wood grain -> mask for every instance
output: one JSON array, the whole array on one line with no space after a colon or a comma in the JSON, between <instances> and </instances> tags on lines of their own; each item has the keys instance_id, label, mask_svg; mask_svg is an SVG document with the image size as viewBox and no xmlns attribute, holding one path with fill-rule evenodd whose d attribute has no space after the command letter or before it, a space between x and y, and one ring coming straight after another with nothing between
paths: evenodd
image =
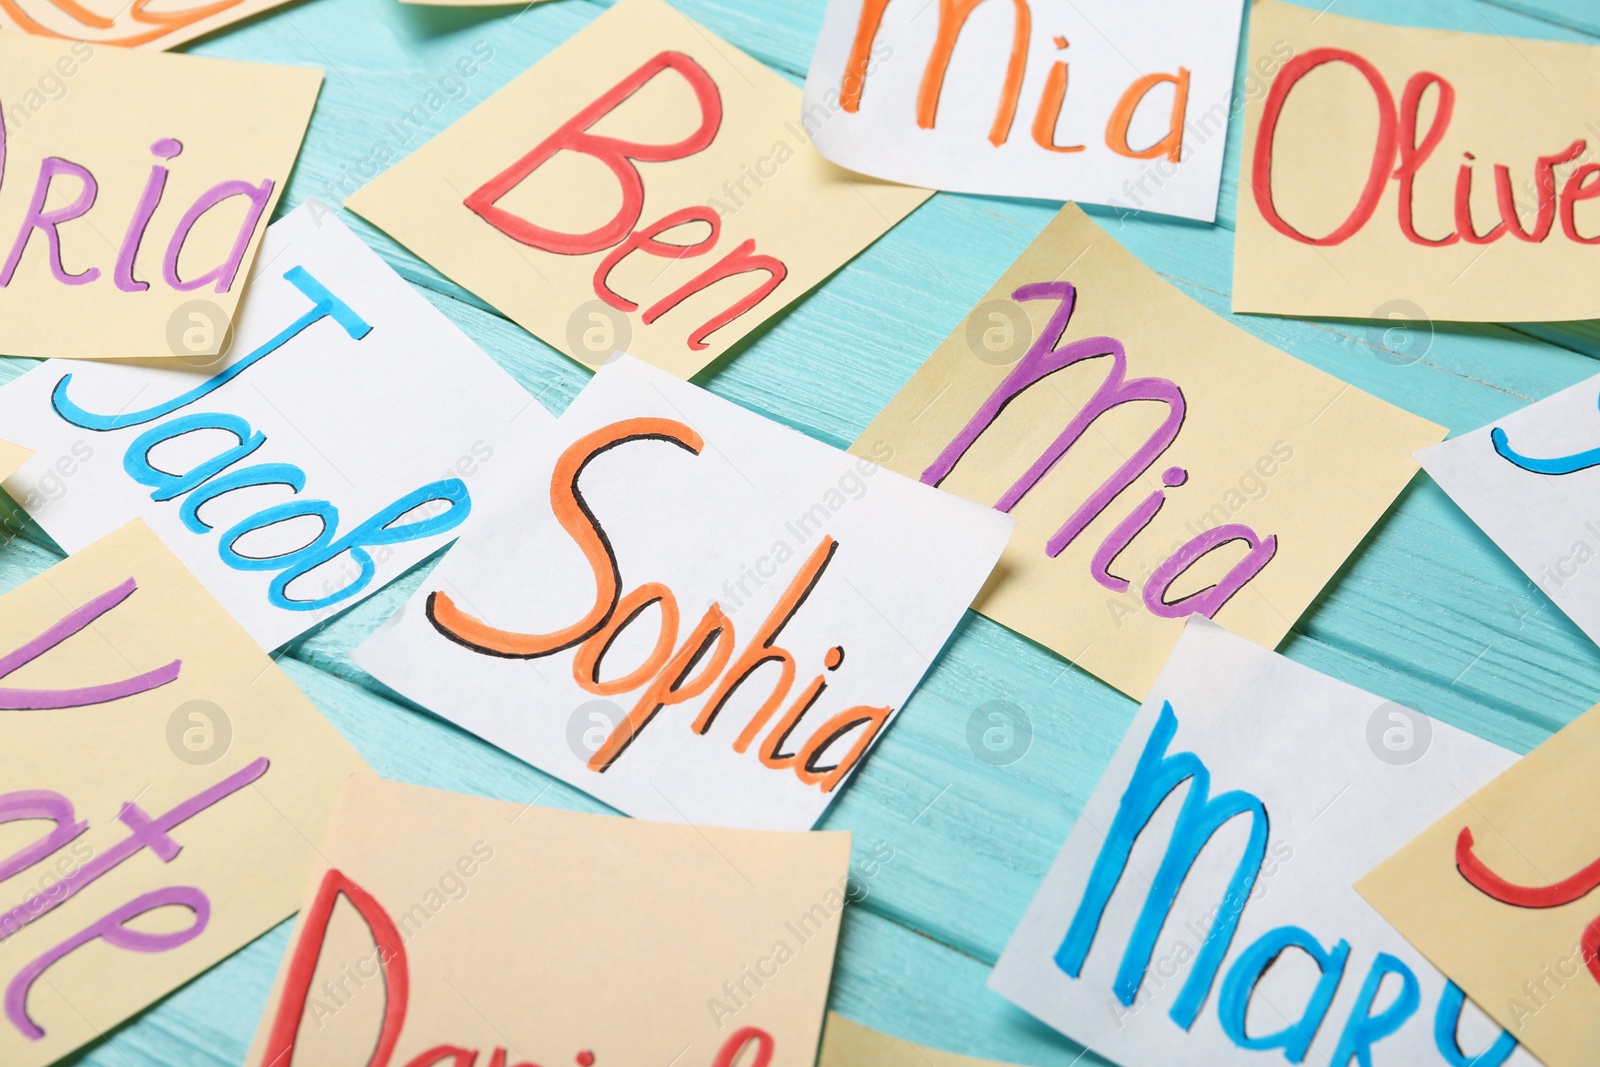
<instances>
[{"instance_id":1,"label":"wood grain","mask_svg":"<svg viewBox=\"0 0 1600 1067\"><path fill-rule=\"evenodd\" d=\"M847 916L830 1006L858 1020L916 1042L1023 1064L1100 1063L983 988L986 975L1132 716L1133 702L1042 649L970 613L908 707L822 825L854 831L860 854L885 841L895 852ZM1600 693L1600 652L1424 477L1420 477L1281 647L1292 658L1523 751L1590 705ZM849 442L1048 220L1053 205L941 194L699 380L714 392L838 446ZM325 67L328 77L282 211L315 194L331 205L362 180L356 171L392 121L417 104L477 41L493 47L494 57L430 118L439 131L591 20L606 5L586 0L479 9L413 7L388 0L315 0L289 5L185 49L200 54ZM1596 372L1600 324L1436 326L1422 359L1402 365L1387 359L1369 325L1234 316L1239 326L1346 381L1459 431L1472 428ZM422 578L421 570L286 649L281 665L380 772L400 779L495 797L597 811L597 803L394 696L351 665L347 654ZM285 925L68 1062L120 1067L240 1063L288 938ZM1091 209L1118 239L1196 300L1227 316L1240 129L1227 135L1221 215L1215 228ZM588 375L345 211L345 219L548 407L559 413ZM1600 16L1582 0L1335 0L1335 13L1486 33L1600 43ZM799 83L807 66L825 0L678 0L685 12ZM1001 699L1027 712L1035 734L1025 758L999 769L978 761L966 746L967 722L983 705ZM0 525L21 532L0 546L0 589L9 589L59 559L57 547L1 496ZM28 361L0 357L0 382L23 372Z\"/></svg>"}]
</instances>

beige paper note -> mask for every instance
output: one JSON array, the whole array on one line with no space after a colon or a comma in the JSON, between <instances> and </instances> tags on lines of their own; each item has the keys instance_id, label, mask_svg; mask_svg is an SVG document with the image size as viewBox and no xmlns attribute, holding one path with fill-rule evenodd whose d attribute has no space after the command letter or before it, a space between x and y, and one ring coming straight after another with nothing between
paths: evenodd
<instances>
[{"instance_id":1,"label":"beige paper note","mask_svg":"<svg viewBox=\"0 0 1600 1067\"><path fill-rule=\"evenodd\" d=\"M1069 203L859 438L851 451L887 459L885 466L1013 514L1017 521L1008 549L975 606L981 613L1055 650L1132 697L1142 698L1191 613L1199 613L1268 648L1277 643L1414 474L1413 451L1442 439L1444 429L1371 397L1255 339L1173 289Z\"/></svg>"},{"instance_id":2,"label":"beige paper note","mask_svg":"<svg viewBox=\"0 0 1600 1067\"><path fill-rule=\"evenodd\" d=\"M631 1064L810 1066L814 1062L846 886L849 834L742 831L664 824L489 800L358 776L351 779L322 848L326 863L310 885L295 936L246 1064L363 1064L376 1051L389 1063L465 1067L528 1063L609 1067Z\"/></svg>"},{"instance_id":3,"label":"beige paper note","mask_svg":"<svg viewBox=\"0 0 1600 1067\"><path fill-rule=\"evenodd\" d=\"M0 440L0 480L7 478L25 463L33 454L32 450Z\"/></svg>"},{"instance_id":4,"label":"beige paper note","mask_svg":"<svg viewBox=\"0 0 1600 1067\"><path fill-rule=\"evenodd\" d=\"M930 192L852 175L820 158L801 119L801 90L659 0L622 0L578 34L415 153L351 196L346 203L438 268L556 348L593 367L622 350L686 379L848 261L927 198Z\"/></svg>"},{"instance_id":5,"label":"beige paper note","mask_svg":"<svg viewBox=\"0 0 1600 1067\"><path fill-rule=\"evenodd\" d=\"M93 1040L233 952L294 912L317 858L316 848L347 775L365 768L359 756L142 523L133 522L0 598L0 709L7 743L0 747L0 822L11 823L0 863L0 931L6 933L0 1061L11 1067L41 1067Z\"/></svg>"},{"instance_id":6,"label":"beige paper note","mask_svg":"<svg viewBox=\"0 0 1600 1067\"><path fill-rule=\"evenodd\" d=\"M852 1021L837 1013L830 1011L818 1067L1007 1067L995 1061L984 1060L924 1047L874 1030Z\"/></svg>"},{"instance_id":7,"label":"beige paper note","mask_svg":"<svg viewBox=\"0 0 1600 1067\"><path fill-rule=\"evenodd\" d=\"M283 6L282 0L192 0L186 3L153 3L147 0L0 0L0 28L49 38L79 40L98 46L166 50L257 14Z\"/></svg>"},{"instance_id":8,"label":"beige paper note","mask_svg":"<svg viewBox=\"0 0 1600 1067\"><path fill-rule=\"evenodd\" d=\"M1593 925L1600 914L1600 765L1600 710L1599 706L1579 717L1359 881L1355 888L1450 979L1548 1067L1591 1067L1600 1041L1600 925Z\"/></svg>"},{"instance_id":9,"label":"beige paper note","mask_svg":"<svg viewBox=\"0 0 1600 1067\"><path fill-rule=\"evenodd\" d=\"M1308 7L1261 0L1251 15L1250 54L1292 52L1263 93L1248 99L1240 176L1233 302L1235 312L1404 320L1535 321L1600 317L1600 296L1592 282L1600 252L1600 131L1593 102L1600 96L1600 49L1586 45L1510 39L1505 36L1407 28L1356 20Z\"/></svg>"},{"instance_id":10,"label":"beige paper note","mask_svg":"<svg viewBox=\"0 0 1600 1067\"><path fill-rule=\"evenodd\" d=\"M164 55L0 32L0 308L0 355L86 359L215 355L222 347L261 239L297 155L321 83L322 71L175 55Z\"/></svg>"}]
</instances>

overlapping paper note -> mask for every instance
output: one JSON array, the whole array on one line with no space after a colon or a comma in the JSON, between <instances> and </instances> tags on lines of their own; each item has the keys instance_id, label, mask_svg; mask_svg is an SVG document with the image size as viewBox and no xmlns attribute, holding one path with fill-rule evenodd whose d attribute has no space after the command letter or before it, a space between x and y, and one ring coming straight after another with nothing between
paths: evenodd
<instances>
[{"instance_id":1,"label":"overlapping paper note","mask_svg":"<svg viewBox=\"0 0 1600 1067\"><path fill-rule=\"evenodd\" d=\"M1492 423L1418 453L1418 458L1428 473L1556 605L1595 641L1600 644L1600 566L1593 563L1600 554L1600 512L1595 503L1600 493L1600 381L1599 377L1578 383Z\"/></svg>"},{"instance_id":2,"label":"overlapping paper note","mask_svg":"<svg viewBox=\"0 0 1600 1067\"><path fill-rule=\"evenodd\" d=\"M266 649L274 648L373 592L454 537L492 476L552 422L548 412L323 206L311 201L272 226L235 341L225 358L194 360L177 368L48 362L0 388L0 426L38 453L5 486L62 547L74 551L135 515L144 518Z\"/></svg>"},{"instance_id":3,"label":"overlapping paper note","mask_svg":"<svg viewBox=\"0 0 1600 1067\"><path fill-rule=\"evenodd\" d=\"M1249 98L1240 176L1233 301L1235 312L1405 320L1540 321L1600 317L1600 297L1592 283L1600 231L1600 129L1592 102L1600 92L1600 49L1587 45L1505 38L1485 22L1482 34L1420 29L1361 21L1310 7L1261 0L1252 11L1249 54L1285 47L1294 56L1276 70L1266 93Z\"/></svg>"},{"instance_id":4,"label":"overlapping paper note","mask_svg":"<svg viewBox=\"0 0 1600 1067\"><path fill-rule=\"evenodd\" d=\"M359 776L351 779L321 850L325 863L309 886L293 942L246 1064L253 1067L298 1063L363 1063L375 1055L395 1064L538 1064L809 1067L814 1061L846 888L850 835L774 833L674 826L486 800Z\"/></svg>"},{"instance_id":5,"label":"overlapping paper note","mask_svg":"<svg viewBox=\"0 0 1600 1067\"><path fill-rule=\"evenodd\" d=\"M222 348L263 233L296 158L321 82L321 71L185 56L156 55L21 34L0 33L0 320L0 355L94 359L216 354Z\"/></svg>"},{"instance_id":6,"label":"overlapping paper note","mask_svg":"<svg viewBox=\"0 0 1600 1067\"><path fill-rule=\"evenodd\" d=\"M991 987L1053 1027L1123 1067L1224 1066L1276 1063L1536 1066L1350 888L1356 878L1441 812L1512 763L1512 753L1243 641L1203 619L1193 619L1156 682L990 978Z\"/></svg>"},{"instance_id":7,"label":"overlapping paper note","mask_svg":"<svg viewBox=\"0 0 1600 1067\"><path fill-rule=\"evenodd\" d=\"M12 1067L40 1067L95 1039L292 914L318 856L316 849L347 775L365 768L355 752L143 524L134 521L0 598L0 707L7 742L0 749L0 822L13 823L0 867L0 926L5 934L4 1019L0 1024L0 1060Z\"/></svg>"},{"instance_id":8,"label":"overlapping paper note","mask_svg":"<svg viewBox=\"0 0 1600 1067\"><path fill-rule=\"evenodd\" d=\"M1549 1067L1580 1067L1593 1063L1600 1032L1600 895L1594 892L1600 885L1600 776L1600 710L1585 713L1448 814L1357 883L1357 889L1416 946Z\"/></svg>"},{"instance_id":9,"label":"overlapping paper note","mask_svg":"<svg viewBox=\"0 0 1600 1067\"><path fill-rule=\"evenodd\" d=\"M32 455L31 450L0 440L0 480L7 478L25 463Z\"/></svg>"},{"instance_id":10,"label":"overlapping paper note","mask_svg":"<svg viewBox=\"0 0 1600 1067\"><path fill-rule=\"evenodd\" d=\"M1068 204L859 438L852 450L864 456L883 450L890 468L1015 515L1018 527L997 574L974 606L993 619L1055 650L1125 692L1142 698L1191 612L1206 615L1259 644L1274 646L1414 474L1413 450L1442 438L1444 430L1350 387L1246 334L1176 291L1074 207Z\"/></svg>"},{"instance_id":11,"label":"overlapping paper note","mask_svg":"<svg viewBox=\"0 0 1600 1067\"><path fill-rule=\"evenodd\" d=\"M1243 5L1237 0L1138 0L1120 3L1037 0L1012 4L942 3L931 9L921 0L830 0L806 84L801 124L823 154L843 166L882 178L965 192L1098 203L1210 221L1215 217ZM1261 58L1271 66L1281 61L1268 50Z\"/></svg>"},{"instance_id":12,"label":"overlapping paper note","mask_svg":"<svg viewBox=\"0 0 1600 1067\"><path fill-rule=\"evenodd\" d=\"M818 1067L1006 1067L991 1060L982 1060L925 1047L870 1029L831 1011L828 1016Z\"/></svg>"},{"instance_id":13,"label":"overlapping paper note","mask_svg":"<svg viewBox=\"0 0 1600 1067\"><path fill-rule=\"evenodd\" d=\"M0 29L35 35L48 39L83 41L90 49L125 48L168 49L278 6L273 0L199 0L177 5L157 5L141 0L129 3L113 0L0 0ZM45 71L38 87L41 93L65 93L58 78ZM71 78L69 69L60 70L62 77Z\"/></svg>"},{"instance_id":14,"label":"overlapping paper note","mask_svg":"<svg viewBox=\"0 0 1600 1067\"><path fill-rule=\"evenodd\" d=\"M926 199L928 192L850 175L822 159L797 122L801 93L776 74L658 0L623 0L457 123L348 199L349 206L551 345L592 366L623 350L686 379L837 269Z\"/></svg>"},{"instance_id":15,"label":"overlapping paper note","mask_svg":"<svg viewBox=\"0 0 1600 1067\"><path fill-rule=\"evenodd\" d=\"M517 459L518 489L484 510L410 600L352 654L362 668L417 703L631 815L676 823L802 830L813 825L904 704L995 564L1012 525L1008 518L814 441L630 357L620 357L601 369L532 452Z\"/></svg>"}]
</instances>

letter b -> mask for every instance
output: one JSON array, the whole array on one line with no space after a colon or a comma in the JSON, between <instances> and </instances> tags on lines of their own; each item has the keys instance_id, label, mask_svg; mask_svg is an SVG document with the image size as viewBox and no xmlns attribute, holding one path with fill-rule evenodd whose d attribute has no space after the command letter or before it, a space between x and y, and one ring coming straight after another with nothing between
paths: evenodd
<instances>
[{"instance_id":1,"label":"letter b","mask_svg":"<svg viewBox=\"0 0 1600 1067\"><path fill-rule=\"evenodd\" d=\"M506 235L523 244L562 255L587 255L617 245L636 227L643 208L644 190L636 162L669 162L697 153L712 143L720 127L722 108L719 91L711 76L695 60L679 52L662 51L593 102L520 159L465 198L465 206ZM587 233L573 234L546 228L497 206L498 201L562 150L581 153L604 163L618 179L623 204L607 223ZM697 130L685 139L668 145L645 144L589 133L589 129L669 67L679 73L696 96L703 118Z\"/></svg>"}]
</instances>

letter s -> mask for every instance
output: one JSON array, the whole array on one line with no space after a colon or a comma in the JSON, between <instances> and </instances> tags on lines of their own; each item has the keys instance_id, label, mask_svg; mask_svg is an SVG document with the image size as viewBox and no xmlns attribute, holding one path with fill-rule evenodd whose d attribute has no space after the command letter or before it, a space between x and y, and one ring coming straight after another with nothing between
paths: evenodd
<instances>
[{"instance_id":1,"label":"letter s","mask_svg":"<svg viewBox=\"0 0 1600 1067\"><path fill-rule=\"evenodd\" d=\"M431 592L426 602L426 617L444 637L484 654L510 658L539 658L578 645L600 630L609 620L620 598L621 574L612 546L577 485L588 464L609 450L634 441L647 440L665 441L698 456L704 444L699 434L683 423L659 418L643 417L619 421L579 438L560 455L552 472L550 496L556 519L585 556L595 578L595 599L586 613L574 623L546 634L528 634L497 628L461 610L444 591Z\"/></svg>"}]
</instances>

